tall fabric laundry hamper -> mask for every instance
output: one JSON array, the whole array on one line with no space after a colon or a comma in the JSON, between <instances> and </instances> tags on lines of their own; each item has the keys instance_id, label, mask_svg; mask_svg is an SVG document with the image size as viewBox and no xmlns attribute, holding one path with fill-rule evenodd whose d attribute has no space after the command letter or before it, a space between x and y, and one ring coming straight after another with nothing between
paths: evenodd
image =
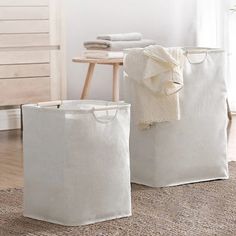
<instances>
[{"instance_id":1,"label":"tall fabric laundry hamper","mask_svg":"<svg viewBox=\"0 0 236 236\"><path fill-rule=\"evenodd\" d=\"M184 67L184 87L180 93L180 97L181 119L177 121L157 123L149 129L143 130L139 128L137 124L138 116L136 104L135 100L136 92L129 77L134 76L136 68L140 71L145 68L140 67L139 58L132 59L131 55L132 49L127 54L125 60L125 64L132 65L132 68L126 68L125 77L125 82L126 90L125 94L127 102L131 103L131 139L130 143L131 155L131 178L132 182L155 187L173 186L183 184L219 179L228 179L227 144L227 105L226 100L227 94L225 76L225 54L222 50L202 48L185 48L186 59Z\"/></svg>"},{"instance_id":2,"label":"tall fabric laundry hamper","mask_svg":"<svg viewBox=\"0 0 236 236\"><path fill-rule=\"evenodd\" d=\"M24 142L24 216L32 218L69 226L75 226L88 224L123 217L131 216L130 162L129 156L130 110L130 105L125 103L117 103L98 101L59 101L37 104L27 105L23 106L24 132L23 136Z\"/></svg>"}]
</instances>

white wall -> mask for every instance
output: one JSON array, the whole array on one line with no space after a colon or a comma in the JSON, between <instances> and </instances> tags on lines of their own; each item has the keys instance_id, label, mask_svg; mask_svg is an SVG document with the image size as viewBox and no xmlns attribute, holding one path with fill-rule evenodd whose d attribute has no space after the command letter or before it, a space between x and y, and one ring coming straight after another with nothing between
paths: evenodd
<instances>
[{"instance_id":1,"label":"white wall","mask_svg":"<svg viewBox=\"0 0 236 236\"><path fill-rule=\"evenodd\" d=\"M65 13L66 37L67 59L66 57L68 82L68 99L79 99L87 68L85 65L72 64L71 59L75 56L82 54L83 48L83 41L88 40L95 39L98 34L105 33L110 33L133 32L133 31L142 32L145 37L155 39L160 44L167 46L193 46L196 42L196 0L106 0L63 0L64 4L63 9ZM111 99L111 68L106 66L97 66L92 84L90 98L95 99Z\"/></svg>"},{"instance_id":2,"label":"white wall","mask_svg":"<svg viewBox=\"0 0 236 236\"><path fill-rule=\"evenodd\" d=\"M222 48L227 49L228 39L228 33L227 28L228 28L227 24L230 5L229 0L223 0L225 1L219 0L198 0L197 6L198 16L197 39L197 45L201 47L209 47Z\"/></svg>"}]
</instances>

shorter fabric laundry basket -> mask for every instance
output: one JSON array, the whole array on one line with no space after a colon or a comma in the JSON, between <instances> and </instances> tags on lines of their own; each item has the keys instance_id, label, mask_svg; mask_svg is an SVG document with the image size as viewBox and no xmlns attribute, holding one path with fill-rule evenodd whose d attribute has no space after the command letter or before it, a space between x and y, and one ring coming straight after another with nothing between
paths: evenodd
<instances>
[{"instance_id":1,"label":"shorter fabric laundry basket","mask_svg":"<svg viewBox=\"0 0 236 236\"><path fill-rule=\"evenodd\" d=\"M88 224L123 217L131 216L131 198L130 175L129 152L130 114L130 105L125 103L117 103L98 101L59 101L37 104L26 105L23 107L24 131L23 137L24 141L24 216L36 219L69 226L75 226Z\"/></svg>"}]
</instances>

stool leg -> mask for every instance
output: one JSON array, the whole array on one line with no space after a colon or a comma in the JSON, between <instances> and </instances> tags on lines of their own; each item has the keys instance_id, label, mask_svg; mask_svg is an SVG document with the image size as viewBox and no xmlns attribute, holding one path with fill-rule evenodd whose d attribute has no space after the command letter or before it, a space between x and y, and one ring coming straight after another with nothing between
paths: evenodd
<instances>
[{"instance_id":1,"label":"stool leg","mask_svg":"<svg viewBox=\"0 0 236 236\"><path fill-rule=\"evenodd\" d=\"M232 116L231 109L230 108L228 99L225 101L227 102L227 106L228 118L231 122L232 120Z\"/></svg>"},{"instance_id":2,"label":"stool leg","mask_svg":"<svg viewBox=\"0 0 236 236\"><path fill-rule=\"evenodd\" d=\"M81 97L82 100L86 98L88 94L90 86L90 85L92 79L95 66L95 64L94 63L90 63L89 65L87 74L83 89L83 91Z\"/></svg>"},{"instance_id":3,"label":"stool leg","mask_svg":"<svg viewBox=\"0 0 236 236\"><path fill-rule=\"evenodd\" d=\"M114 64L113 67L113 101L115 102L119 101L119 78L120 80L119 75L119 64Z\"/></svg>"},{"instance_id":4,"label":"stool leg","mask_svg":"<svg viewBox=\"0 0 236 236\"><path fill-rule=\"evenodd\" d=\"M21 127L21 131L23 131L23 105L20 105L20 121Z\"/></svg>"}]
</instances>

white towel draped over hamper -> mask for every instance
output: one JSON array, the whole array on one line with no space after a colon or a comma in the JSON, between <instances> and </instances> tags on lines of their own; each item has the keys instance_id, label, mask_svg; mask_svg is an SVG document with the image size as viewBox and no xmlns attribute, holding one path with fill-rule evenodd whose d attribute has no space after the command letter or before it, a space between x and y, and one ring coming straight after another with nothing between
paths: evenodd
<instances>
[{"instance_id":1,"label":"white towel draped over hamper","mask_svg":"<svg viewBox=\"0 0 236 236\"><path fill-rule=\"evenodd\" d=\"M173 121L180 119L179 92L183 87L183 67L185 59L182 48L165 48L158 45L154 45L141 49L140 48L127 50L128 54L126 56L124 66L125 72L125 76L128 76L130 83L130 89L135 90L133 105L135 110L138 114L137 118L134 122L138 124L142 129L148 128L156 122Z\"/></svg>"},{"instance_id":2,"label":"white towel draped over hamper","mask_svg":"<svg viewBox=\"0 0 236 236\"><path fill-rule=\"evenodd\" d=\"M125 67L129 67L126 72L125 80L126 92L125 90L126 101L131 102L131 139L130 143L131 155L131 178L132 182L155 187L171 186L189 183L219 179L228 179L227 146L227 107L226 100L227 94L225 76L225 54L222 50L197 48L185 48L187 60L185 61L183 74L184 82L184 87L180 92L179 102L180 100L181 119L176 121L157 123L149 129L143 130L138 127L137 122L139 119L139 109L135 100L137 97L137 92L127 72L131 72L137 70L139 74L142 74L139 58L138 56L130 61L132 57L126 56L125 61ZM132 53L132 49L126 54Z\"/></svg>"},{"instance_id":3,"label":"white towel draped over hamper","mask_svg":"<svg viewBox=\"0 0 236 236\"><path fill-rule=\"evenodd\" d=\"M27 105L23 107L24 129L24 216L32 218L70 226L75 226L93 223L106 220L129 216L131 215L130 163L129 158L130 107L130 105L123 103L117 103L98 101L64 101L53 103L44 103L37 105ZM59 105L60 109L51 105Z\"/></svg>"}]
</instances>

